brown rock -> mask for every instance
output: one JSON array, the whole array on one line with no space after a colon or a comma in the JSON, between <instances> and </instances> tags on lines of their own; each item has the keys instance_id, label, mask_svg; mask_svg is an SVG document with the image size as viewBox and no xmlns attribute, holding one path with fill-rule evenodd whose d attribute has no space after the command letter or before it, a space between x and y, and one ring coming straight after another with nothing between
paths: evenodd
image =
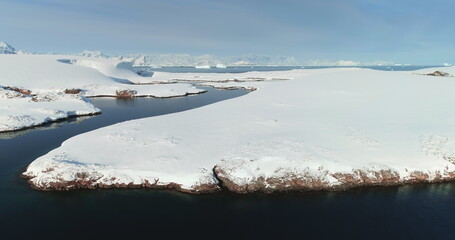
<instances>
[{"instance_id":1,"label":"brown rock","mask_svg":"<svg viewBox=\"0 0 455 240\"><path fill-rule=\"evenodd\" d=\"M116 93L116 97L119 98L130 98L134 97L134 96L137 92L133 90L128 90L128 89L126 90L117 90Z\"/></svg>"},{"instance_id":2,"label":"brown rock","mask_svg":"<svg viewBox=\"0 0 455 240\"><path fill-rule=\"evenodd\" d=\"M66 94L78 94L83 90L79 89L67 89L63 92Z\"/></svg>"},{"instance_id":3,"label":"brown rock","mask_svg":"<svg viewBox=\"0 0 455 240\"><path fill-rule=\"evenodd\" d=\"M444 72L438 71L434 71L434 72L426 74L423 75L432 76L437 76L444 77L448 77L451 75L449 74Z\"/></svg>"},{"instance_id":4,"label":"brown rock","mask_svg":"<svg viewBox=\"0 0 455 240\"><path fill-rule=\"evenodd\" d=\"M17 87L6 86L5 89L8 90L15 91L25 95L30 95L31 93L31 91L26 89L17 88Z\"/></svg>"}]
</instances>

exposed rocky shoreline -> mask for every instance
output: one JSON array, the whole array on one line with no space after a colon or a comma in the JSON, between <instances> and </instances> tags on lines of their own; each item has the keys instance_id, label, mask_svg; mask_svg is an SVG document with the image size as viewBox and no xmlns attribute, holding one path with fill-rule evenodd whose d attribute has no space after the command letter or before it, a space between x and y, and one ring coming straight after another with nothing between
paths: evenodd
<instances>
[{"instance_id":1,"label":"exposed rocky shoreline","mask_svg":"<svg viewBox=\"0 0 455 240\"><path fill-rule=\"evenodd\" d=\"M172 190L185 193L193 194L197 194L212 193L222 191L218 184L205 184L197 186L193 189L186 189L182 188L180 184L174 183L163 184L159 184L156 182L151 182L147 180L140 184L131 183L125 184L126 183L107 184L96 182L97 179L93 179L89 177L82 176L78 179L72 181L52 182L45 186L38 186L33 183L30 179L34 178L23 174L22 173L21 177L28 180L28 182L33 189L41 191L69 191L85 189L92 189L90 190L99 189L143 189L166 190Z\"/></svg>"},{"instance_id":2,"label":"exposed rocky shoreline","mask_svg":"<svg viewBox=\"0 0 455 240\"><path fill-rule=\"evenodd\" d=\"M294 191L334 191L362 187L442 182L455 180L455 143L454 126L455 112L451 110L449 100L453 98L452 90L455 83L449 78L440 78L435 86L433 78L406 72L387 72L362 69L321 69L313 70L290 71L281 74L295 80L257 84L258 90L251 94L188 111L124 122L81 134L68 139L59 147L33 161L24 173L33 187L42 190L68 190L86 188L136 188L169 189L192 193L208 193L222 190L241 194L258 192L267 193ZM413 92L405 96L401 89L408 89ZM249 82L234 86L251 86ZM225 83L212 83L218 87Z\"/></svg>"},{"instance_id":3,"label":"exposed rocky shoreline","mask_svg":"<svg viewBox=\"0 0 455 240\"><path fill-rule=\"evenodd\" d=\"M181 185L173 182L165 184L159 182L159 178L153 181L145 180L141 184L129 183L124 183L106 184L98 181L103 176L92 177L86 173L77 173L78 178L72 181L50 182L44 186L35 184L32 180L33 176L21 175L23 178L27 179L32 188L41 191L68 191L84 189L139 189L172 190L192 194L205 194L223 191L239 194L263 193L268 194L282 192L326 191L342 191L357 188L380 187L394 186L416 184L431 184L455 181L455 172L437 173L436 178L431 178L429 174L418 171L411 172L409 179L401 179L398 173L393 171L368 171L360 169L354 170L350 174L346 173L332 173L331 176L339 181L339 184L334 185L310 175L287 174L287 177L268 177L270 178L260 177L255 179L245 184L237 184L226 171L218 166L213 167L213 176L216 180L216 183L210 184L202 184L189 189L182 188Z\"/></svg>"},{"instance_id":4,"label":"exposed rocky shoreline","mask_svg":"<svg viewBox=\"0 0 455 240\"><path fill-rule=\"evenodd\" d=\"M354 170L352 174L342 173L329 174L341 183L334 186L328 182L324 181L312 176L300 176L293 174L289 174L289 176L284 178L266 178L260 177L247 184L239 184L231 180L230 176L222 169L215 167L216 178L220 180L221 186L231 192L244 194L257 192L268 193L294 191L333 191L346 190L354 188L404 185L408 184L427 183L437 183L455 181L455 172L448 173L449 177L444 177L440 174L432 180L429 175L418 171L412 172L409 179L401 179L397 172L389 171L376 171Z\"/></svg>"}]
</instances>

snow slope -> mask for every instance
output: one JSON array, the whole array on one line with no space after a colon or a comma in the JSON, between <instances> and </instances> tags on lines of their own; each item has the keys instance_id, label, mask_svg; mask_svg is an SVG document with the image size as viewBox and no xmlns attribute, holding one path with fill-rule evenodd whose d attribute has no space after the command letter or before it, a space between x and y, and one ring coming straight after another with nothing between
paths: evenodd
<instances>
[{"instance_id":1,"label":"snow slope","mask_svg":"<svg viewBox=\"0 0 455 240\"><path fill-rule=\"evenodd\" d=\"M131 64L109 59L97 58L89 58L77 56L43 55L15 55L0 55L0 132L5 131L17 130L68 117L98 113L100 111L94 107L84 97L109 96L116 97L119 92L126 91L137 97L141 96L154 97L174 97L205 92L187 83L142 85L131 84L137 83L146 78L138 75L130 70ZM76 95L63 93L68 90L75 91ZM37 99L44 99L47 101L33 101ZM153 80L147 80L150 84ZM22 91L25 95L18 92Z\"/></svg>"},{"instance_id":2,"label":"snow slope","mask_svg":"<svg viewBox=\"0 0 455 240\"><path fill-rule=\"evenodd\" d=\"M95 69L97 70L106 76L113 78L118 81L132 84L132 83L136 84L145 83L158 83L153 79L149 77L144 77L139 75L132 71L132 64L129 62L124 62L116 60L104 58L98 58L95 60L92 58L80 58L76 59L70 59L70 62L75 65L82 66Z\"/></svg>"},{"instance_id":3,"label":"snow slope","mask_svg":"<svg viewBox=\"0 0 455 240\"><path fill-rule=\"evenodd\" d=\"M77 56L45 55L0 55L0 85L24 88L34 91L54 89L61 90L74 88L78 88L89 91L94 87L105 86L115 87L118 89L123 89L128 88L136 90L149 90L149 95L153 95L153 88L136 85L132 85L127 83L137 83L143 80L148 83L158 83L149 78L140 76L131 71L131 64L110 59L96 58L89 58ZM170 89L175 87L179 89L186 87L189 93L197 93L194 88L187 84L173 84L166 87ZM98 93L104 95L115 95L115 92L99 92ZM172 98L172 95L167 96Z\"/></svg>"},{"instance_id":4,"label":"snow slope","mask_svg":"<svg viewBox=\"0 0 455 240\"><path fill-rule=\"evenodd\" d=\"M16 50L11 46L8 44L4 42L0 42L0 54L16 54Z\"/></svg>"},{"instance_id":5,"label":"snow slope","mask_svg":"<svg viewBox=\"0 0 455 240\"><path fill-rule=\"evenodd\" d=\"M149 86L133 85L129 83L136 83L143 79L148 83L157 83L152 80L145 77L140 76L129 70L130 63L125 63L110 59L96 58L89 58L77 56L45 55L0 55L0 85L18 87L28 89L34 92L51 90L81 89L94 94L116 96L116 90L127 89L146 92L146 95L154 96L154 86ZM180 90L185 89L187 93L196 93L201 91L187 84L173 84L166 87L170 89L176 88ZM158 96L162 93L161 88L158 88ZM87 94L85 96L97 96ZM183 95L179 92L178 96ZM166 97L171 97L174 95L170 95Z\"/></svg>"},{"instance_id":6,"label":"snow slope","mask_svg":"<svg viewBox=\"0 0 455 240\"><path fill-rule=\"evenodd\" d=\"M455 78L426 76L405 72L387 72L364 69L318 69L267 73L271 76L294 79L287 81L262 82L259 90L238 98L179 113L124 122L79 135L69 139L60 146L31 163L24 174L35 188L46 190L64 190L77 188L122 187L174 188L181 191L198 192L217 191L221 185L231 191L243 193L258 191L268 192L288 190L318 189L341 189L358 186L380 185L451 180L455 178L455 111L452 106L454 100ZM455 68L445 68L440 71L450 72Z\"/></svg>"}]
</instances>

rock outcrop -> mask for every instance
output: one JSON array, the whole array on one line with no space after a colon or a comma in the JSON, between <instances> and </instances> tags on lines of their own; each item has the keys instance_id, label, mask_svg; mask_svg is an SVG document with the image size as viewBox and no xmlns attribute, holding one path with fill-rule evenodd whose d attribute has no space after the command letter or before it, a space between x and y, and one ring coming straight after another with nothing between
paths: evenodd
<instances>
[{"instance_id":1,"label":"rock outcrop","mask_svg":"<svg viewBox=\"0 0 455 240\"><path fill-rule=\"evenodd\" d=\"M452 76L448 73L440 71L433 71L435 72L425 74L423 75L432 76L447 77L448 77Z\"/></svg>"},{"instance_id":2,"label":"rock outcrop","mask_svg":"<svg viewBox=\"0 0 455 240\"><path fill-rule=\"evenodd\" d=\"M431 183L453 181L455 180L455 172L446 172L444 173L436 172L436 176L433 179L430 174L417 171L411 172L409 177L405 178L401 178L398 172L390 170L381 170L377 171L358 169L352 171L352 173L325 173L331 178L336 179L335 183L325 180L327 179L308 174L298 174L290 173L280 177L264 177L262 176L239 183L235 176L231 176L227 171L215 165L214 172L220 183L220 187L229 191L242 194L259 192L264 193L268 193L292 191L315 191L324 190L331 191L344 190L362 187L385 186L389 186L420 183Z\"/></svg>"}]
</instances>

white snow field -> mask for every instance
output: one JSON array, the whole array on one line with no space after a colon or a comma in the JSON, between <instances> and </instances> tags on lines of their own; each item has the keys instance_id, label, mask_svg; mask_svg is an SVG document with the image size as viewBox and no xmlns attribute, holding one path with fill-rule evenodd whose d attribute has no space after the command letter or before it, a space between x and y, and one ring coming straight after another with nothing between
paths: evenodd
<instances>
[{"instance_id":1,"label":"white snow field","mask_svg":"<svg viewBox=\"0 0 455 240\"><path fill-rule=\"evenodd\" d=\"M282 71L260 72L256 71L241 73L177 73L159 72L155 72L150 79L154 82L167 82L178 81L185 82L183 81L194 82L215 82L219 83L228 82L258 82L268 80L287 80L292 79L300 74L302 70L291 70L289 71Z\"/></svg>"},{"instance_id":2,"label":"white snow field","mask_svg":"<svg viewBox=\"0 0 455 240\"><path fill-rule=\"evenodd\" d=\"M42 124L75 116L91 115L100 113L100 110L96 108L80 95L70 94L65 94L61 92L53 92L41 93L34 96L25 95L16 91L0 88L0 132L11 131L17 130L40 125Z\"/></svg>"},{"instance_id":3,"label":"white snow field","mask_svg":"<svg viewBox=\"0 0 455 240\"><path fill-rule=\"evenodd\" d=\"M0 55L0 132L22 129L73 116L99 114L99 110L92 106L85 97L107 96L118 97L119 93L127 93L139 97L143 96L150 97L174 97L205 92L187 83L138 85L143 78L148 83L155 83L149 78L140 76L130 70L131 64L109 59L99 58L90 58L78 56L42 55L12 55ZM71 92L74 94L64 94Z\"/></svg>"},{"instance_id":4,"label":"white snow field","mask_svg":"<svg viewBox=\"0 0 455 240\"><path fill-rule=\"evenodd\" d=\"M142 91L144 95L155 96L165 96L169 97L185 95L185 93L197 93L201 91L187 84L176 84L166 86L166 89L177 89L175 95L169 95L163 94L163 88L159 86L149 85L133 85L143 82L150 84L157 83L153 78L140 76L130 70L131 64L115 60L102 58L90 58L79 56L43 55L0 55L0 85L7 86L12 86L29 89L33 92L42 90L46 91L50 89L62 90L69 89L81 89L88 92L84 96L91 97L102 95L116 96L116 90L130 89L131 90Z\"/></svg>"},{"instance_id":5,"label":"white snow field","mask_svg":"<svg viewBox=\"0 0 455 240\"><path fill-rule=\"evenodd\" d=\"M222 188L241 193L260 191L265 192L296 190L342 189L359 186L386 185L420 182L435 182L455 179L455 93L455 78L418 75L414 72L389 72L364 69L319 69L264 73L270 78L293 79L288 81L261 82L258 90L244 96L184 112L124 122L79 135L66 140L62 145L31 163L24 174L35 188L43 190L64 190L82 188L113 187L135 187L168 188L195 193L217 191ZM435 69L455 75L455 68ZM429 73L428 69L417 73Z\"/></svg>"}]
</instances>

